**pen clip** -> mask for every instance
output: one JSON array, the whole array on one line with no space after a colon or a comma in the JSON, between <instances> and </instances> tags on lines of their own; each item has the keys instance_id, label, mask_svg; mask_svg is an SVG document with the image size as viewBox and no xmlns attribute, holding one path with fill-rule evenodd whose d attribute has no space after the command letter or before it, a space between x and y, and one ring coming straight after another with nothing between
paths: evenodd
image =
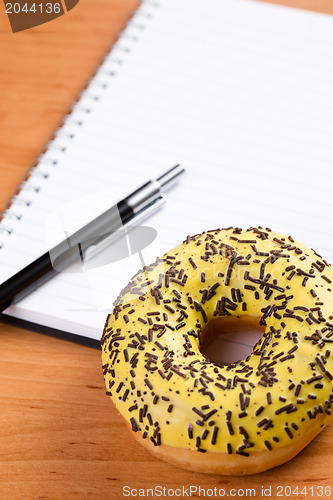
<instances>
[{"instance_id":1,"label":"pen clip","mask_svg":"<svg viewBox=\"0 0 333 500\"><path fill-rule=\"evenodd\" d=\"M164 193L160 193L160 194L150 201L140 209L128 223L124 224L123 228L129 227L133 225L136 225L151 215L163 206L167 202L167 197Z\"/></svg>"},{"instance_id":2,"label":"pen clip","mask_svg":"<svg viewBox=\"0 0 333 500\"><path fill-rule=\"evenodd\" d=\"M150 216L164 205L168 198L164 194L160 194L148 203L138 211L132 219L115 232L107 236L98 244L89 246L85 252L82 260L85 270L91 269L114 262L121 260L142 250L152 243L156 239L157 233L156 229L149 226L141 226L137 225Z\"/></svg>"}]
</instances>

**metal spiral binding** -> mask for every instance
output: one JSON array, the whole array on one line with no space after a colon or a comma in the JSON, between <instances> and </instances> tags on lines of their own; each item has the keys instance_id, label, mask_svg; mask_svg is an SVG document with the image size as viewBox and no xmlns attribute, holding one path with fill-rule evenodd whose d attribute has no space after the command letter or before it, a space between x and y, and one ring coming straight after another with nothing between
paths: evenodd
<instances>
[{"instance_id":1,"label":"metal spiral binding","mask_svg":"<svg viewBox=\"0 0 333 500\"><path fill-rule=\"evenodd\" d=\"M126 57L130 54L136 42L140 40L140 33L144 31L148 23L153 17L154 10L159 7L160 3L154 0L144 0L139 7L129 19L118 37L110 48L103 60L88 84L77 97L74 102L41 152L8 202L5 209L0 215L0 250L5 244L6 239L14 233L16 224L22 220L26 211L33 203L33 199L43 188L44 184L52 174L52 170L56 168L60 157L67 150L68 142L74 139L76 128L84 126L86 116L93 112L94 102L99 101L116 76L122 64L126 62Z\"/></svg>"}]
</instances>

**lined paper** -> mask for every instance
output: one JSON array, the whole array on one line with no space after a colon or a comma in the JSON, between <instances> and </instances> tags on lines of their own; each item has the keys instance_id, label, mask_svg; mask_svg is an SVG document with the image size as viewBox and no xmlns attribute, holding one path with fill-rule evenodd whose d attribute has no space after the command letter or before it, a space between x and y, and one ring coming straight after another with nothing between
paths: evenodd
<instances>
[{"instance_id":1,"label":"lined paper","mask_svg":"<svg viewBox=\"0 0 333 500\"><path fill-rule=\"evenodd\" d=\"M332 209L333 121L333 17L247 0L208 0L204 5L198 0L159 0L159 6L147 0L140 7L60 131L1 226L12 229L10 236L2 227L0 275L2 282L47 250L48 246L45 228L54 215L64 212L67 203L80 202L89 196L89 210L81 211L78 223L86 223L100 212L111 200L117 201L148 180L156 177L179 161L186 170L186 175L169 191L167 205L143 223L157 229L157 240L142 252L146 265L184 240L188 235L219 227L235 226L246 227L261 225L292 236L322 254L326 260L333 261ZM116 263L80 273L63 273L17 304L7 309L6 314L65 331L98 339L113 301L132 276L142 265L138 254ZM22 200L25 196L32 200L28 208ZM22 219L17 220L13 214L21 210ZM106 190L111 192L103 199Z\"/></svg>"}]
</instances>

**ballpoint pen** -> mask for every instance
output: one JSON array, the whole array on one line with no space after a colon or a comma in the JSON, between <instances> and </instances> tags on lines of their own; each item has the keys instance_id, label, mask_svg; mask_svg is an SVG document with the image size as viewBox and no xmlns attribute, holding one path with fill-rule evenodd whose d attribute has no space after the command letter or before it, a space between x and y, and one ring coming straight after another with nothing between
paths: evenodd
<instances>
[{"instance_id":1,"label":"ballpoint pen","mask_svg":"<svg viewBox=\"0 0 333 500\"><path fill-rule=\"evenodd\" d=\"M156 203L157 207L163 201L162 190L168 187L184 170L180 165L176 165L156 179L149 181L112 207L80 229L47 252L23 269L0 285L0 311L6 309L9 305L17 302L58 273L64 270L79 259L83 262L86 251L92 246L98 245L124 226L140 217L153 208Z\"/></svg>"}]
</instances>

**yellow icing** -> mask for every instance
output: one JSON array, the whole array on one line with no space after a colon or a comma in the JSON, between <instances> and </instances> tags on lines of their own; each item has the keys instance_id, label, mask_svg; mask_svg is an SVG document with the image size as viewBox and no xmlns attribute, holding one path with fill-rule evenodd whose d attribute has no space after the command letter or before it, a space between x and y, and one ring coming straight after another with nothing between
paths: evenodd
<instances>
[{"instance_id":1,"label":"yellow icing","mask_svg":"<svg viewBox=\"0 0 333 500\"><path fill-rule=\"evenodd\" d=\"M154 264L137 274L122 293L117 306L107 320L102 337L102 361L107 390L117 408L134 430L157 446L163 444L184 449L245 455L286 446L298 440L315 428L323 427L331 417L333 358L330 341L333 337L333 294L333 271L320 256L292 238L267 230L251 228L247 230L229 228L196 235L169 252ZM199 350L199 336L206 322L226 315L263 318L265 333L248 359L228 366L220 366L206 360Z\"/></svg>"}]
</instances>

